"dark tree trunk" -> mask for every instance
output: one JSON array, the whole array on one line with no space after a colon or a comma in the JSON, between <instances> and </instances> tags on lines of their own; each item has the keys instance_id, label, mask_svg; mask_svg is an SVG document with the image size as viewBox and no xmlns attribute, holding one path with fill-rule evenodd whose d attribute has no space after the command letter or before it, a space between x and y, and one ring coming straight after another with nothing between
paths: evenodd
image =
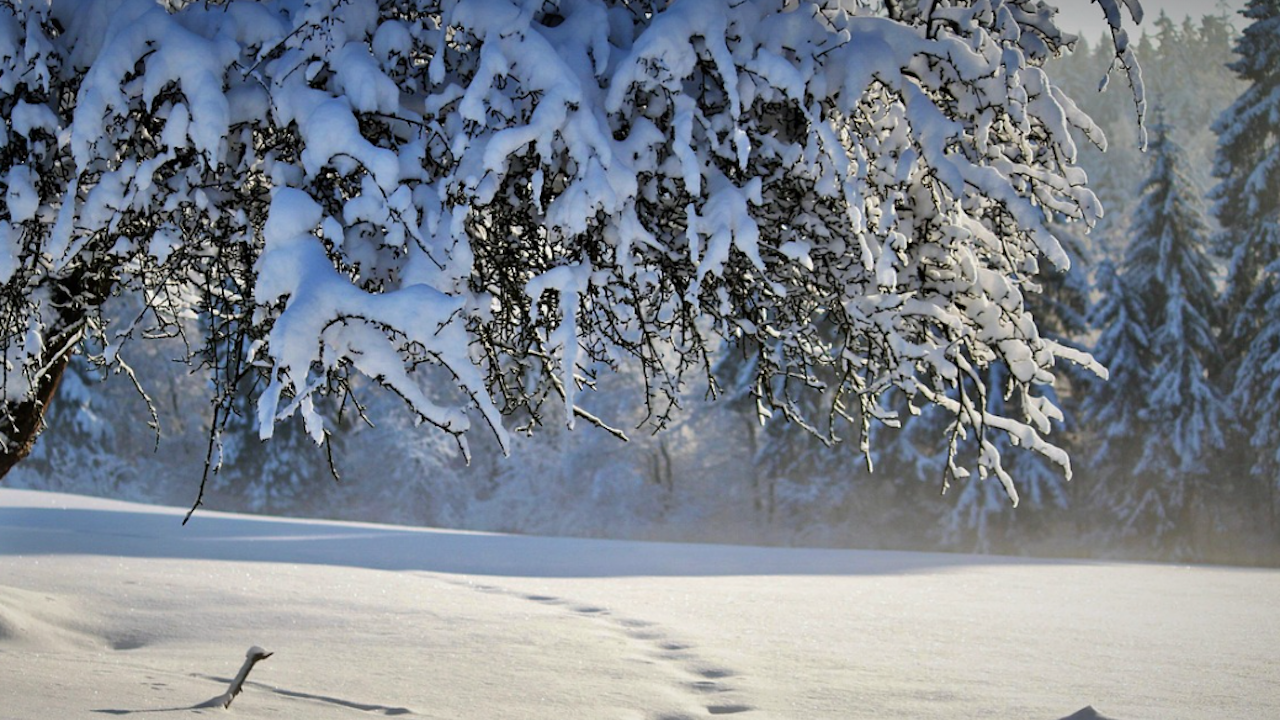
<instances>
[{"instance_id":1,"label":"dark tree trunk","mask_svg":"<svg viewBox=\"0 0 1280 720\"><path fill-rule=\"evenodd\" d=\"M5 407L5 414L9 417L8 443L0 443L0 478L4 477L14 466L28 456L44 426L44 415L57 390L70 358L70 352L63 352L41 378L33 398Z\"/></svg>"},{"instance_id":2,"label":"dark tree trunk","mask_svg":"<svg viewBox=\"0 0 1280 720\"><path fill-rule=\"evenodd\" d=\"M109 295L114 281L109 269L105 266L93 271L81 266L57 282L54 288L52 305L57 311L44 353L40 359L43 370L32 393L23 400L4 403L0 410L0 430L6 436L0 444L0 480L16 465L29 455L45 425L45 414L56 393L76 344L80 341L90 309L100 306Z\"/></svg>"}]
</instances>

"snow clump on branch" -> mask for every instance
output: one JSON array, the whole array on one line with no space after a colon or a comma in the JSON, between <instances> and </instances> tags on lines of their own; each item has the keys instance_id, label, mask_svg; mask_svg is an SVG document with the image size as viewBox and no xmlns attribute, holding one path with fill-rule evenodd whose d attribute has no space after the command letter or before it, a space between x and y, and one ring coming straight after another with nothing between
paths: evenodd
<instances>
[{"instance_id":1,"label":"snow clump on branch","mask_svg":"<svg viewBox=\"0 0 1280 720\"><path fill-rule=\"evenodd\" d=\"M12 119L0 140L4 296L5 397L11 406L29 396L53 349L66 354L86 335L100 362L119 363L119 345L138 334L177 333L195 318L204 338L193 357L210 369L223 419L237 381L255 371L265 379L258 406L264 439L278 420L300 412L317 442L329 431L315 401L363 374L401 396L421 420L463 438L477 416L505 443L504 415L539 424L549 398L567 423L594 416L578 408L578 393L599 370L632 362L644 371L652 423L661 426L696 375L712 384L711 357L727 348L748 354L753 370L737 391L755 396L761 417L784 415L835 441L834 425L802 412L801 396L819 394L829 417L895 423L878 401L892 387L950 413L951 475L996 475L1017 498L988 434L996 432L1067 467L1067 458L1044 438L1059 411L1042 394L1058 361L1093 362L1040 337L1023 300L1044 263L1067 264L1050 221L1096 222L1102 211L1077 166L1074 131L1101 145L1102 133L1048 77L1041 65L1074 41L1054 27L1052 11L1036 0L925 1L901 4L608 0L278 0L160 5L152 0L0 2L0 110ZM107 296L140 295L147 312L116 318L102 308ZM1121 59L1131 64L1116 0L1104 0ZM1008 386L986 387L984 367L1007 365ZM1008 395L1014 418L989 412L988 393ZM957 450L972 433L978 453L965 461Z\"/></svg>"}]
</instances>

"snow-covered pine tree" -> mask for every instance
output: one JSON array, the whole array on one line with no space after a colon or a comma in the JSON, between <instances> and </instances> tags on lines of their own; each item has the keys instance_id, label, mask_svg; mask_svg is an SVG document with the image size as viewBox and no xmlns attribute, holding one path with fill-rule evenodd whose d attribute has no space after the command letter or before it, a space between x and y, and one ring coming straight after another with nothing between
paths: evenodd
<instances>
[{"instance_id":1,"label":"snow-covered pine tree","mask_svg":"<svg viewBox=\"0 0 1280 720\"><path fill-rule=\"evenodd\" d=\"M1162 122L1152 130L1151 169L1130 227L1132 235L1118 283L1112 279L1105 288L1109 294L1099 321L1110 322L1098 352L1117 371L1100 400L1094 421L1107 424L1107 441L1100 449L1100 465L1108 470L1106 483L1123 535L1140 538L1178 554L1188 553L1187 539L1194 529L1198 494L1209 481L1209 465L1223 446L1224 404L1221 391L1210 383L1220 361L1217 333L1219 310L1205 219L1198 205L1200 194L1186 174L1184 154Z\"/></svg>"},{"instance_id":2,"label":"snow-covered pine tree","mask_svg":"<svg viewBox=\"0 0 1280 720\"><path fill-rule=\"evenodd\" d=\"M1280 171L1276 170L1280 149L1280 69L1276 68L1276 58L1280 56L1280 3L1275 0L1251 0L1242 13L1252 21L1244 30L1236 45L1237 60L1229 66L1248 86L1212 126L1219 139L1214 171L1218 184L1209 194L1221 230L1215 238L1215 246L1228 261L1225 300L1230 317L1227 336L1233 359L1243 355L1260 330L1269 324L1262 308L1274 291L1275 277L1268 267L1280 254L1280 236L1276 231L1280 209Z\"/></svg>"},{"instance_id":3,"label":"snow-covered pine tree","mask_svg":"<svg viewBox=\"0 0 1280 720\"><path fill-rule=\"evenodd\" d=\"M1239 57L1230 67L1248 86L1213 126L1220 139L1214 172L1220 183L1212 190L1213 211L1222 227L1214 242L1228 263L1224 306L1228 315L1226 349L1234 384L1232 409L1241 438L1239 449L1255 480L1254 505L1268 505L1274 530L1276 493L1280 491L1280 325L1274 320L1280 316L1280 0L1250 0L1242 14L1251 21L1236 44Z\"/></svg>"},{"instance_id":4,"label":"snow-covered pine tree","mask_svg":"<svg viewBox=\"0 0 1280 720\"><path fill-rule=\"evenodd\" d=\"M879 416L876 399L891 387L941 408L982 445L971 470L1004 477L988 438L1000 432L1064 465L1067 457L1043 437L1057 412L1041 393L1061 359L1083 360L1041 337L1025 302L1026 280L1045 263L1066 263L1048 217L1094 222L1101 212L1076 165L1075 129L1100 142L1099 130L1044 73L1043 64L1069 44L1039 0L893 3L566 0L562 2L333 0L158 4L150 0L27 3L0 1L0 114L6 118L0 173L7 203L0 220L6 463L24 455L66 359L86 335L96 336L111 363L129 338L174 327L194 314L215 318L205 342L252 349L212 370L215 393L227 398L247 371L265 377L257 412L261 435L295 414L316 442L327 432L316 398L346 392L353 377L365 375L404 399L417 418L462 439L477 418L506 443L503 414L517 412L542 421L550 398L566 424L584 416L575 395L592 373L631 357L642 365L653 397L679 396L694 376L709 381L709 355L723 336L757 339L757 400L772 411L800 405L774 389L791 388ZM984 371L995 362L1009 366L1018 417L991 414ZM1118 0L1099 0L1114 28L1115 52L1136 79ZM117 318L103 310L105 297L141 295L149 311ZM834 377L829 388L780 379ZM455 390L446 397L426 393L442 379Z\"/></svg>"},{"instance_id":5,"label":"snow-covered pine tree","mask_svg":"<svg viewBox=\"0 0 1280 720\"><path fill-rule=\"evenodd\" d=\"M1136 243L1127 262L1132 266L1131 276L1158 322L1152 326L1151 347L1155 362L1151 388L1146 405L1147 421L1152 429L1137 472L1164 478L1169 485L1169 507L1180 510L1177 520L1186 532L1193 533L1202 505L1199 499L1213 490L1211 469L1224 445L1225 391L1212 383L1220 375L1222 359L1219 338L1221 313L1213 263L1209 255L1207 227L1199 199L1202 195L1187 174L1184 154L1164 125L1156 129L1157 138L1153 151L1154 164L1134 226L1135 233L1158 236L1158 244Z\"/></svg>"},{"instance_id":6,"label":"snow-covered pine tree","mask_svg":"<svg viewBox=\"0 0 1280 720\"><path fill-rule=\"evenodd\" d=\"M1127 471L1139 455L1143 428L1140 411L1149 381L1151 361L1149 327L1146 309L1139 296L1111 260L1104 260L1098 266L1095 279L1099 298L1089 314L1091 325L1101 330L1093 354L1109 371L1108 377L1094 382L1086 391L1081 410L1089 425L1094 450L1086 460L1092 476L1091 506L1109 507L1108 496L1119 491L1110 487L1112 483L1124 484Z\"/></svg>"}]
</instances>

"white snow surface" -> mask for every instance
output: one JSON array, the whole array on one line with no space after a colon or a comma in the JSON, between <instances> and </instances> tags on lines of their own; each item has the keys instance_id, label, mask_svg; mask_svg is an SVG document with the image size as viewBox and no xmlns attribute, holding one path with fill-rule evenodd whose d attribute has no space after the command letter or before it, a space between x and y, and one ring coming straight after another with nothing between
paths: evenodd
<instances>
[{"instance_id":1,"label":"white snow surface","mask_svg":"<svg viewBox=\"0 0 1280 720\"><path fill-rule=\"evenodd\" d=\"M526 537L199 513L183 528L182 510L39 492L0 489L0 716L12 719L216 715L250 718L343 718L384 715L449 719L516 718L674 720L681 718L1064 718L1088 706L1098 709L1077 716L1119 719L1280 718L1280 626L1274 614L1280 571L1076 562L914 553L751 548ZM258 664L230 710L211 707L255 644L275 654Z\"/></svg>"}]
</instances>

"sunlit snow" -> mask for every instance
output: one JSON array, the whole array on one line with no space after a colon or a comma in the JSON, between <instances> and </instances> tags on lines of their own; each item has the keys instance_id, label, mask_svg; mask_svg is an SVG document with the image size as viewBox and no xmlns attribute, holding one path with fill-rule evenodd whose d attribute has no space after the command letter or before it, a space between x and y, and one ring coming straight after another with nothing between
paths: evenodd
<instances>
[{"instance_id":1,"label":"sunlit snow","mask_svg":"<svg viewBox=\"0 0 1280 720\"><path fill-rule=\"evenodd\" d=\"M1280 717L1274 599L1280 595L1280 572L1264 570L1069 562L915 553L767 549L521 537L201 513L183 528L180 510L0 488L0 715L6 718L97 718L106 715L159 717L225 713L242 718L351 718L363 714L450 719L551 718L670 720L728 715L751 719L1110 718L1115 720ZM221 695L255 644L275 654L258 665L229 711L205 705Z\"/></svg>"}]
</instances>

